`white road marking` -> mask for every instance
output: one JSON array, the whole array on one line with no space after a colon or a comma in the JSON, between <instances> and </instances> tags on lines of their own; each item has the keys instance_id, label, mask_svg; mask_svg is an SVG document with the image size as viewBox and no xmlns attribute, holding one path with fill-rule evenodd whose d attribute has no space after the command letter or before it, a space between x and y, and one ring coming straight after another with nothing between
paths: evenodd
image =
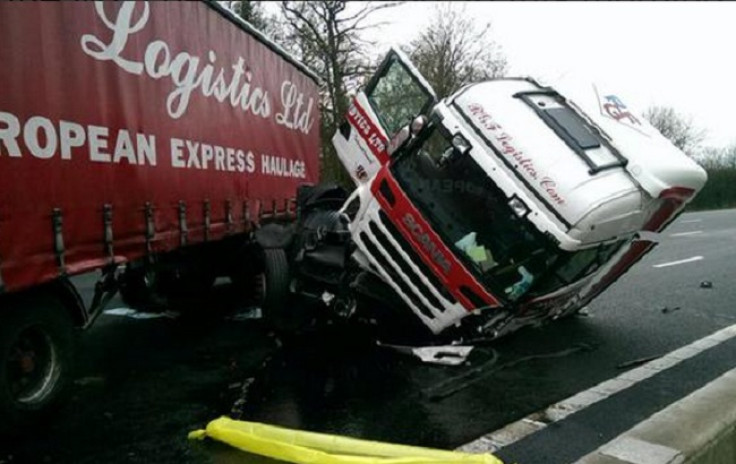
<instances>
[{"instance_id":1,"label":"white road marking","mask_svg":"<svg viewBox=\"0 0 736 464\"><path fill-rule=\"evenodd\" d=\"M601 454L625 462L635 464L665 464L677 462L683 462L684 458L681 452L672 448L652 443L632 437L622 437L609 443L601 448ZM679 457L683 461L676 461Z\"/></svg>"},{"instance_id":2,"label":"white road marking","mask_svg":"<svg viewBox=\"0 0 736 464\"><path fill-rule=\"evenodd\" d=\"M676 233L669 235L672 237L679 237L693 235L700 234L704 231L700 230L695 231L685 232Z\"/></svg>"},{"instance_id":3,"label":"white road marking","mask_svg":"<svg viewBox=\"0 0 736 464\"><path fill-rule=\"evenodd\" d=\"M697 223L702 221L702 219L691 219L689 220L684 220L679 223L685 224L688 223Z\"/></svg>"},{"instance_id":4,"label":"white road marking","mask_svg":"<svg viewBox=\"0 0 736 464\"><path fill-rule=\"evenodd\" d=\"M638 367L625 372L618 376L603 382L587 390L554 404L543 410L539 411L462 446L457 450L472 453L481 453L494 452L565 418L570 415L626 389L643 380L647 379L711 348L736 337L736 323Z\"/></svg>"},{"instance_id":5,"label":"white road marking","mask_svg":"<svg viewBox=\"0 0 736 464\"><path fill-rule=\"evenodd\" d=\"M703 259L703 256L697 256L685 259L676 261L653 265L654 268L660 268L672 266L698 261Z\"/></svg>"}]
</instances>

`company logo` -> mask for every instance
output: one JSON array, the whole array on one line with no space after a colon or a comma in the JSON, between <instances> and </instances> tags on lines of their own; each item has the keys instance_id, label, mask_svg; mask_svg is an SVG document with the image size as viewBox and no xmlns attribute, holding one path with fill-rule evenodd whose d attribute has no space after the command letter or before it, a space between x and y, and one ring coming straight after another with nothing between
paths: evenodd
<instances>
[{"instance_id":1,"label":"company logo","mask_svg":"<svg viewBox=\"0 0 736 464\"><path fill-rule=\"evenodd\" d=\"M108 14L118 2L97 1L94 5L97 15L108 31L97 36L102 31L97 28L94 34L83 34L80 43L83 52L98 61L110 61L126 72L134 75L147 76L151 79L169 81L172 88L166 99L166 109L171 119L179 119L188 111L191 97L196 94L265 119L271 117L275 109L268 91L256 83L251 69L240 55L235 62L220 65L215 50L210 50L203 57L180 50L160 38L143 45L137 43L141 40L134 36L145 28L151 15L149 2L120 2L114 17ZM273 116L276 124L308 134L313 126L314 98L304 102L305 96L294 83L285 79L280 86L280 111ZM135 58L130 56L136 53L127 48L130 42L142 49Z\"/></svg>"},{"instance_id":2,"label":"company logo","mask_svg":"<svg viewBox=\"0 0 736 464\"><path fill-rule=\"evenodd\" d=\"M425 252L430 256L434 263L438 266L447 274L450 272L451 264L440 250L438 246L422 228L416 221L413 215L407 212L402 219L403 224L408 228L413 237L422 247Z\"/></svg>"},{"instance_id":3,"label":"company logo","mask_svg":"<svg viewBox=\"0 0 736 464\"><path fill-rule=\"evenodd\" d=\"M355 171L356 178L361 181L362 181L366 180L368 176L364 166L361 164L359 165L358 165Z\"/></svg>"},{"instance_id":4,"label":"company logo","mask_svg":"<svg viewBox=\"0 0 736 464\"><path fill-rule=\"evenodd\" d=\"M605 103L602 104L603 109L607 115L618 121L624 120L632 124L640 126L641 122L630 112L618 96L614 95L608 95L604 97Z\"/></svg>"}]
</instances>

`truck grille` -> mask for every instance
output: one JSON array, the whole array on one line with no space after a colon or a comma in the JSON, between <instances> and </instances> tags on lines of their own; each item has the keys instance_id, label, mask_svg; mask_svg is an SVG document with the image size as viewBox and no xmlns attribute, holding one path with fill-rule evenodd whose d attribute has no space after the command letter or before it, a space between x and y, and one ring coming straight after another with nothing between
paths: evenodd
<instances>
[{"instance_id":1,"label":"truck grille","mask_svg":"<svg viewBox=\"0 0 736 464\"><path fill-rule=\"evenodd\" d=\"M387 273L392 281L420 312L425 316L433 319L444 311L445 306L436 295L436 293L448 302L444 304L454 305L456 301L449 293L400 234L395 227L382 212L379 212L382 229L374 220L369 222L370 235L362 231L359 236L367 251ZM409 261L416 267L429 282L428 286L407 261ZM387 232L404 254L398 252L396 247L389 239L385 232ZM400 275L396 267L398 267L404 276ZM405 256L409 256L409 260L405 260ZM387 257L391 256L391 262ZM435 293L430 287L434 287Z\"/></svg>"},{"instance_id":2,"label":"truck grille","mask_svg":"<svg viewBox=\"0 0 736 464\"><path fill-rule=\"evenodd\" d=\"M412 262L429 281L435 290L445 299L452 304L456 302L444 286L416 252L400 233L383 211L379 211L379 216L381 223L395 241L400 247L405 254L409 256Z\"/></svg>"}]
</instances>

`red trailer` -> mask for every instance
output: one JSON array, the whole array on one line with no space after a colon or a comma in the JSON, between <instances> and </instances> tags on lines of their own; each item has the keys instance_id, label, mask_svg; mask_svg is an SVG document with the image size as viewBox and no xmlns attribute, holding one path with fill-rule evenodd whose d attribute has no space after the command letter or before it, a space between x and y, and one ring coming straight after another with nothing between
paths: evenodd
<instances>
[{"instance_id":1,"label":"red trailer","mask_svg":"<svg viewBox=\"0 0 736 464\"><path fill-rule=\"evenodd\" d=\"M248 280L282 264L283 256L268 247L276 238L264 224L290 218L295 212L293 196L300 184L318 182L320 147L317 78L311 71L216 2L1 2L0 9L0 169L4 184L0 192L0 416L5 427L26 423L58 398L68 380L73 326L86 328L119 285L124 297L145 304L156 290L165 294L210 285L219 274ZM92 306L86 308L68 277L93 270L103 271Z\"/></svg>"}]
</instances>

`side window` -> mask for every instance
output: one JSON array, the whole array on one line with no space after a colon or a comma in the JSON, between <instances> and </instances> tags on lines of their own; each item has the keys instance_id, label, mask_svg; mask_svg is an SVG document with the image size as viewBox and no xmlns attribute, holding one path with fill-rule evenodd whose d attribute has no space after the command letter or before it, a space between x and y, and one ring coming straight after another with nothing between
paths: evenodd
<instances>
[{"instance_id":1,"label":"side window","mask_svg":"<svg viewBox=\"0 0 736 464\"><path fill-rule=\"evenodd\" d=\"M411 121L414 117L427 111L435 100L433 92L418 79L416 71L410 63L405 63L401 56L392 50L382 64L377 75L372 78L365 91L367 97L373 109L378 116L381 124L389 137Z\"/></svg>"}]
</instances>

